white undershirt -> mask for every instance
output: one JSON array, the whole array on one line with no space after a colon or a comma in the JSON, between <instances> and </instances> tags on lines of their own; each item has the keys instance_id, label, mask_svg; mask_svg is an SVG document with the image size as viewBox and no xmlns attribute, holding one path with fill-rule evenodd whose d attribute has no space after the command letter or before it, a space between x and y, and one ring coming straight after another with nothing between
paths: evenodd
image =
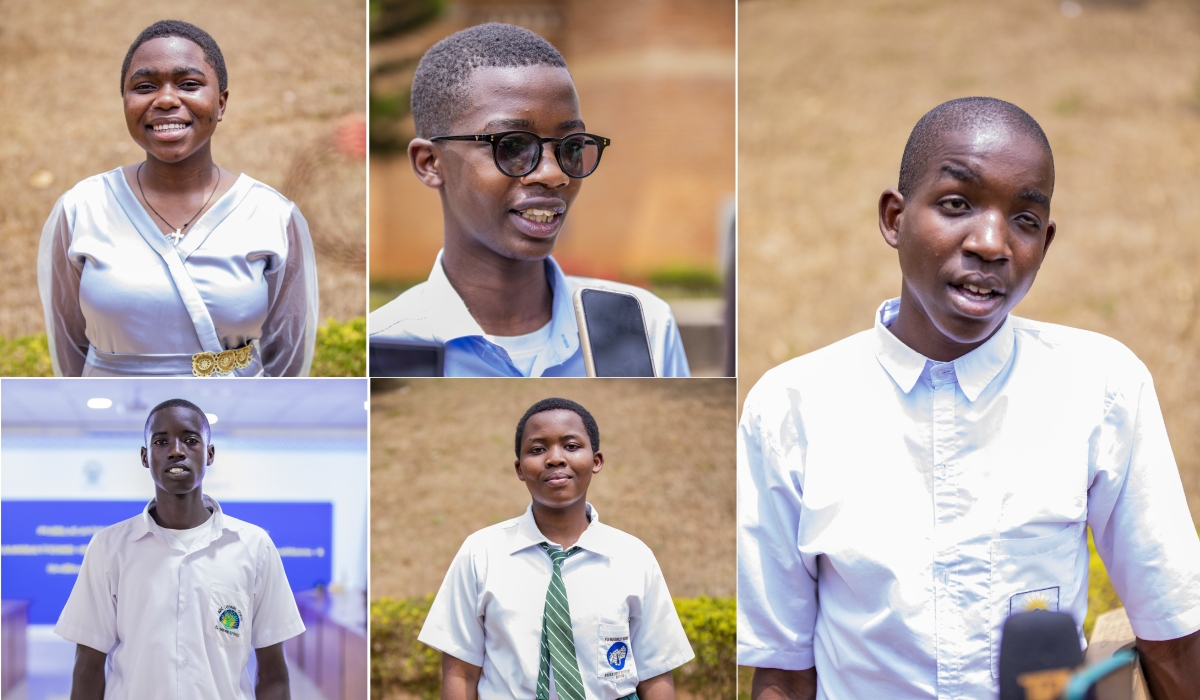
<instances>
[{"instance_id":1,"label":"white undershirt","mask_svg":"<svg viewBox=\"0 0 1200 700\"><path fill-rule=\"evenodd\" d=\"M501 336L489 335L485 336L489 341L505 349L515 367L520 371L523 376L529 376L538 355L551 340L551 323L548 322L545 326L531 333L517 336Z\"/></svg>"},{"instance_id":2,"label":"white undershirt","mask_svg":"<svg viewBox=\"0 0 1200 700\"><path fill-rule=\"evenodd\" d=\"M211 512L207 520L200 525L193 528L183 530L179 530L164 528L164 531L174 536L183 546L186 550L190 550L195 541L206 531L211 527L213 516Z\"/></svg>"}]
</instances>

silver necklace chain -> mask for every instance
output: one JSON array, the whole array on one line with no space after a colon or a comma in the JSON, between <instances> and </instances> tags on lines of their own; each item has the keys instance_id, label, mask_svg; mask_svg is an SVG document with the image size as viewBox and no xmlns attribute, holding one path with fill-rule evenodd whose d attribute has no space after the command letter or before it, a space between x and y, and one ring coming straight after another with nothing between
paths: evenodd
<instances>
[{"instance_id":1,"label":"silver necklace chain","mask_svg":"<svg viewBox=\"0 0 1200 700\"><path fill-rule=\"evenodd\" d=\"M176 227L168 221L158 212L154 208L146 196L140 178L140 172L145 163L144 160L137 168L135 175L139 188L143 200L153 213L158 216L161 220L175 230L164 235L172 238L174 244L177 245L184 235L183 230L193 223L203 210L207 207L219 185L221 177L220 168L217 168L217 180L212 191L206 201L191 219L180 227Z\"/></svg>"}]
</instances>

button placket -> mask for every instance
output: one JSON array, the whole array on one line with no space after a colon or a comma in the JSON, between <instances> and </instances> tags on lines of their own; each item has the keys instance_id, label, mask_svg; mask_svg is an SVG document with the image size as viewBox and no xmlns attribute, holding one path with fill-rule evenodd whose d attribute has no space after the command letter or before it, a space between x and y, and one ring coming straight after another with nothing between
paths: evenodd
<instances>
[{"instance_id":1,"label":"button placket","mask_svg":"<svg viewBox=\"0 0 1200 700\"><path fill-rule=\"evenodd\" d=\"M965 641L959 598L950 576L956 565L958 557L956 528L959 508L956 485L950 475L949 466L957 454L956 420L957 378L952 363L935 364L929 371L933 392L933 462L934 538L935 550L933 562L938 696L954 696L961 676L957 660Z\"/></svg>"}]
</instances>

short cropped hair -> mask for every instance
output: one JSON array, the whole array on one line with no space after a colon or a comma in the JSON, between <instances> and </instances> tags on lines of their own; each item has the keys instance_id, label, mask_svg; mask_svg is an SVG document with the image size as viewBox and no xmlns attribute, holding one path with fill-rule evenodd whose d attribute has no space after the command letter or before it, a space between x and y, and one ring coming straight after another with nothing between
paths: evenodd
<instances>
[{"instance_id":1,"label":"short cropped hair","mask_svg":"<svg viewBox=\"0 0 1200 700\"><path fill-rule=\"evenodd\" d=\"M202 49L205 59L215 70L218 80L219 89L222 93L227 89L228 79L225 63L219 46L208 33L196 26L186 22L175 20L161 20L151 25L142 31L130 46L123 62L121 73L121 93L125 88L125 80L129 71L133 55L141 45L156 38L173 37L184 38L196 44Z\"/></svg>"},{"instance_id":2,"label":"short cropped hair","mask_svg":"<svg viewBox=\"0 0 1200 700\"><path fill-rule=\"evenodd\" d=\"M533 32L517 26L499 23L486 23L459 31L439 41L424 54L415 72L411 93L411 109L417 137L425 138L447 134L468 98L468 82L473 70L485 67L516 67L542 65L566 68L566 62L558 51L547 41Z\"/></svg>"},{"instance_id":3,"label":"short cropped hair","mask_svg":"<svg viewBox=\"0 0 1200 700\"><path fill-rule=\"evenodd\" d=\"M537 402L528 409L517 425L515 439L515 455L520 456L525 426L530 417L536 414L556 410L567 410L576 413L582 421L590 442L592 451L599 451L600 439L598 426L594 418L587 409L575 402L561 398L548 398Z\"/></svg>"},{"instance_id":4,"label":"short cropped hair","mask_svg":"<svg viewBox=\"0 0 1200 700\"><path fill-rule=\"evenodd\" d=\"M151 422L155 414L165 409L178 407L185 408L194 412L200 417L201 427L202 434L206 442L211 440L211 429L207 416L203 410L195 404L184 399L175 398L167 400L157 405L152 409L147 417L144 429L144 439L149 442Z\"/></svg>"},{"instance_id":5,"label":"short cropped hair","mask_svg":"<svg viewBox=\"0 0 1200 700\"><path fill-rule=\"evenodd\" d=\"M965 97L942 103L925 114L913 128L905 147L901 163L897 190L906 198L915 190L928 167L928 161L935 147L947 133L966 128L975 128L988 124L1001 124L1038 142L1050 158L1053 179L1053 156L1048 139L1039 124L1026 112L1012 103L989 97Z\"/></svg>"}]
</instances>

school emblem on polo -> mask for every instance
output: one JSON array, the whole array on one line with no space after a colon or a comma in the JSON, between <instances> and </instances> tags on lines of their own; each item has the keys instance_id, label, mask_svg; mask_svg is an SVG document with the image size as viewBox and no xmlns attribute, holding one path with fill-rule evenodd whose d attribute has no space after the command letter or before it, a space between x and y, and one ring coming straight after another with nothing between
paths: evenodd
<instances>
[{"instance_id":1,"label":"school emblem on polo","mask_svg":"<svg viewBox=\"0 0 1200 700\"><path fill-rule=\"evenodd\" d=\"M235 637L241 637L240 628L242 616L240 611L232 605L223 606L218 610L217 617L218 624L215 629Z\"/></svg>"},{"instance_id":2,"label":"school emblem on polo","mask_svg":"<svg viewBox=\"0 0 1200 700\"><path fill-rule=\"evenodd\" d=\"M623 669L628 655L628 646L623 642L618 641L610 646L607 653L607 662L613 669L618 671Z\"/></svg>"}]
</instances>

